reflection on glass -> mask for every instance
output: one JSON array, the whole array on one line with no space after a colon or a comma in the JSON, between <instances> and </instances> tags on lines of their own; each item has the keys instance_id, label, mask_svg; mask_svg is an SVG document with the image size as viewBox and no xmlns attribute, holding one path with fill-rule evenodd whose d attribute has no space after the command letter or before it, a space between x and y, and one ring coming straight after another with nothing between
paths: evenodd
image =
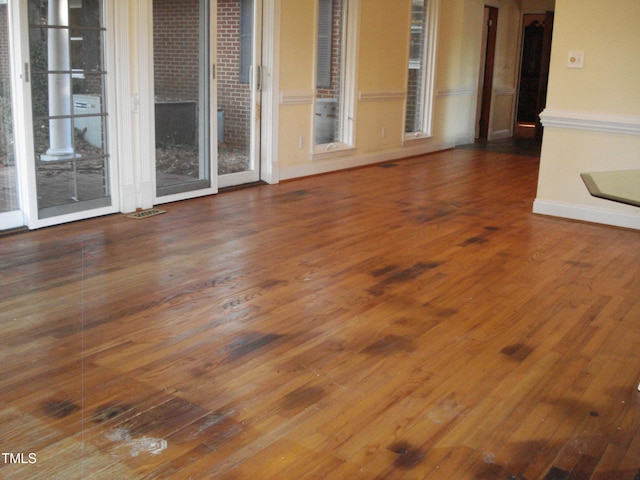
<instances>
[{"instance_id":1,"label":"reflection on glass","mask_svg":"<svg viewBox=\"0 0 640 480\"><path fill-rule=\"evenodd\" d=\"M217 15L217 84L218 166L218 175L248 171L252 168L250 160L252 105L252 93L250 81L252 72L253 52L254 0L223 0L219 5L224 4L225 8L218 8Z\"/></svg>"},{"instance_id":2,"label":"reflection on glass","mask_svg":"<svg viewBox=\"0 0 640 480\"><path fill-rule=\"evenodd\" d=\"M407 92L407 102L405 124L405 133L419 132L423 130L423 124L424 112L423 105L425 65L426 25L427 4L426 0L413 0L412 5L412 13L410 39L410 53Z\"/></svg>"},{"instance_id":3,"label":"reflection on glass","mask_svg":"<svg viewBox=\"0 0 640 480\"><path fill-rule=\"evenodd\" d=\"M12 124L13 120L11 102L10 67L8 28L8 7L6 3L0 5L0 213L13 211L18 209L17 192L17 180L15 166L13 131Z\"/></svg>"},{"instance_id":4,"label":"reflection on glass","mask_svg":"<svg viewBox=\"0 0 640 480\"><path fill-rule=\"evenodd\" d=\"M176 194L210 187L208 126L210 121L208 111L208 23L203 20L207 18L209 2L202 0L153 0L154 65L156 170L157 196Z\"/></svg>"},{"instance_id":5,"label":"reflection on glass","mask_svg":"<svg viewBox=\"0 0 640 480\"><path fill-rule=\"evenodd\" d=\"M29 5L32 104L33 108L36 176L39 216L43 218L110 205L109 191L106 119L105 84L106 71L102 66L104 29L102 25L102 0L85 0L69 2L69 0L30 0Z\"/></svg>"},{"instance_id":6,"label":"reflection on glass","mask_svg":"<svg viewBox=\"0 0 640 480\"><path fill-rule=\"evenodd\" d=\"M342 57L343 51L342 44L344 16L343 11L343 0L320 0L318 9L317 61L315 104L314 141L315 145L342 142L340 119L342 88Z\"/></svg>"}]
</instances>

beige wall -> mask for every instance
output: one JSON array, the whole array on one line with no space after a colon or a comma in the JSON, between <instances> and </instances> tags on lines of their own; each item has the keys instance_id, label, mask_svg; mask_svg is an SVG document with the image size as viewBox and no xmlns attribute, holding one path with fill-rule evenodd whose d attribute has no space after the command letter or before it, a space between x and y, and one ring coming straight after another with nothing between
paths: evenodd
<instances>
[{"instance_id":1,"label":"beige wall","mask_svg":"<svg viewBox=\"0 0 640 480\"><path fill-rule=\"evenodd\" d=\"M510 134L513 122L521 15L520 0L440 0L434 93L433 137L407 143L403 138L404 100L401 94L406 90L411 0L357 0L353 2L358 8L357 57L354 120L355 150L338 156L312 159L313 100L316 17L317 2L313 0L281 0L280 39L280 89L278 155L281 179L323 172L434 151L473 141L475 131L477 88L480 65L484 4L488 3L500 9L494 87L494 109L490 131Z\"/></svg>"},{"instance_id":2,"label":"beige wall","mask_svg":"<svg viewBox=\"0 0 640 480\"><path fill-rule=\"evenodd\" d=\"M557 0L556 7L547 108L543 116L545 127L537 196L534 208L536 212L636 228L640 228L640 209L591 197L579 176L583 172L635 169L640 169L640 73L640 38L637 27L637 20L640 16L640 3L636 0L617 0L614 4L596 0ZM567 68L569 52L584 52L584 69Z\"/></svg>"}]
</instances>

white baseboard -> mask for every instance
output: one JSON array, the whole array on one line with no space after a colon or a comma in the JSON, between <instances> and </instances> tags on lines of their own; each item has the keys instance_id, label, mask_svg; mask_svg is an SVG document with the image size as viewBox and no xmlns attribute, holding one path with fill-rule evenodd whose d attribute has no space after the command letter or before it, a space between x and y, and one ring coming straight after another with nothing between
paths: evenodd
<instances>
[{"instance_id":1,"label":"white baseboard","mask_svg":"<svg viewBox=\"0 0 640 480\"><path fill-rule=\"evenodd\" d=\"M134 185L121 185L120 190L120 211L123 213L130 213L136 211L136 206L137 194Z\"/></svg>"},{"instance_id":2,"label":"white baseboard","mask_svg":"<svg viewBox=\"0 0 640 480\"><path fill-rule=\"evenodd\" d=\"M21 227L26 224L23 214L19 209L14 211L0 213L0 230L6 230Z\"/></svg>"},{"instance_id":3,"label":"white baseboard","mask_svg":"<svg viewBox=\"0 0 640 480\"><path fill-rule=\"evenodd\" d=\"M614 226L640 230L640 208L638 208L638 214L628 213L612 210L594 207L589 207L536 199L533 205L533 213L584 221Z\"/></svg>"},{"instance_id":4,"label":"white baseboard","mask_svg":"<svg viewBox=\"0 0 640 480\"><path fill-rule=\"evenodd\" d=\"M138 207L144 209L148 209L153 207L155 203L154 201L156 196L155 185L150 181L148 182L139 182L138 201Z\"/></svg>"},{"instance_id":5,"label":"white baseboard","mask_svg":"<svg viewBox=\"0 0 640 480\"><path fill-rule=\"evenodd\" d=\"M395 160L449 149L454 147L454 142L439 143L391 150L360 155L353 157L338 157L331 159L313 161L307 164L280 168L280 181L285 180L320 174Z\"/></svg>"}]
</instances>

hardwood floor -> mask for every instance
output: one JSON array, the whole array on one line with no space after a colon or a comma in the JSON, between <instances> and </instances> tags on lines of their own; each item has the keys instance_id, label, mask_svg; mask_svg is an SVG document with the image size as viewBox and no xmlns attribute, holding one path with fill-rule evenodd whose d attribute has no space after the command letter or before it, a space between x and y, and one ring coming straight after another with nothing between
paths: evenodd
<instances>
[{"instance_id":1,"label":"hardwood floor","mask_svg":"<svg viewBox=\"0 0 640 480\"><path fill-rule=\"evenodd\" d=\"M233 192L162 206L168 213L138 221L117 215L0 238L0 446L0 477L15 479L500 479L505 480L640 479L640 232L532 215L538 158L462 149L355 170Z\"/></svg>"}]
</instances>

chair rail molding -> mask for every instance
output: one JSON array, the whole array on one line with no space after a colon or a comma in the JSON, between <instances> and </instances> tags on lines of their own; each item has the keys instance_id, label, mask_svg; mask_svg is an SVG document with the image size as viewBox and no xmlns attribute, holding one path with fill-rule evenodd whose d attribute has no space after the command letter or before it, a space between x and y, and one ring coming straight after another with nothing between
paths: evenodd
<instances>
[{"instance_id":1,"label":"chair rail molding","mask_svg":"<svg viewBox=\"0 0 640 480\"><path fill-rule=\"evenodd\" d=\"M561 110L545 109L540 115L541 122L544 127L549 127L564 128L622 134L631 135L640 135L640 117L634 116L585 112L565 111Z\"/></svg>"}]
</instances>

